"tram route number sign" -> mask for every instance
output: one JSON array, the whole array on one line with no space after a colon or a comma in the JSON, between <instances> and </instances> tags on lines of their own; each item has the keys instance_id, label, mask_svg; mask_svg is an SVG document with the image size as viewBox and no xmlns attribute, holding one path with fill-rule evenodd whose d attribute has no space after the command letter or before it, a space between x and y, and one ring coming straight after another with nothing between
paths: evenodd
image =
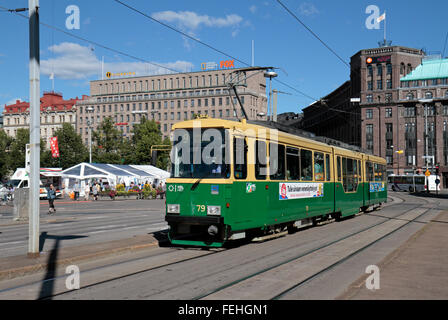
<instances>
[{"instance_id":1,"label":"tram route number sign","mask_svg":"<svg viewBox=\"0 0 448 320\"><path fill-rule=\"evenodd\" d=\"M425 176L428 177L431 175L431 172L428 170L425 171Z\"/></svg>"}]
</instances>

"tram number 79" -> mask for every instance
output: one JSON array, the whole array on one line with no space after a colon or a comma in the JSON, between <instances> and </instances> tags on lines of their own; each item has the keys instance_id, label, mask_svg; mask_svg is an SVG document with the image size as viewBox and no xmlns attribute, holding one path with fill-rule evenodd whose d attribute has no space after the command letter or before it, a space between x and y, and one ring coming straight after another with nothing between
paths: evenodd
<instances>
[{"instance_id":1,"label":"tram number 79","mask_svg":"<svg viewBox=\"0 0 448 320\"><path fill-rule=\"evenodd\" d=\"M196 205L197 209L197 212L205 212L206 210L206 206L204 205Z\"/></svg>"}]
</instances>

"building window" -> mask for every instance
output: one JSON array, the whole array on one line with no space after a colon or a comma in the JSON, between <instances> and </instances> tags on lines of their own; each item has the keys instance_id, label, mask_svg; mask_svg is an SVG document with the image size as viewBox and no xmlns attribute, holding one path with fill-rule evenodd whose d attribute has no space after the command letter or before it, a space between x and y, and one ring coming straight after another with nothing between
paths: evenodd
<instances>
[{"instance_id":1,"label":"building window","mask_svg":"<svg viewBox=\"0 0 448 320\"><path fill-rule=\"evenodd\" d=\"M382 66L383 65L379 64L377 66L377 76L382 76Z\"/></svg>"},{"instance_id":2,"label":"building window","mask_svg":"<svg viewBox=\"0 0 448 320\"><path fill-rule=\"evenodd\" d=\"M414 97L413 93L408 93L406 97L407 100L413 100L414 98Z\"/></svg>"},{"instance_id":3,"label":"building window","mask_svg":"<svg viewBox=\"0 0 448 320\"><path fill-rule=\"evenodd\" d=\"M387 79L386 82L386 88L388 89L392 89L392 80L391 79Z\"/></svg>"},{"instance_id":4,"label":"building window","mask_svg":"<svg viewBox=\"0 0 448 320\"><path fill-rule=\"evenodd\" d=\"M392 74L392 64L388 63L387 65L386 63L387 73L388 74Z\"/></svg>"},{"instance_id":5,"label":"building window","mask_svg":"<svg viewBox=\"0 0 448 320\"><path fill-rule=\"evenodd\" d=\"M415 107L411 106L413 107L405 107L404 114L405 117L415 117Z\"/></svg>"},{"instance_id":6,"label":"building window","mask_svg":"<svg viewBox=\"0 0 448 320\"><path fill-rule=\"evenodd\" d=\"M392 108L386 108L385 111L385 117L387 118L391 118L392 116Z\"/></svg>"},{"instance_id":7,"label":"building window","mask_svg":"<svg viewBox=\"0 0 448 320\"><path fill-rule=\"evenodd\" d=\"M437 85L437 79L432 79L432 85L435 86Z\"/></svg>"},{"instance_id":8,"label":"building window","mask_svg":"<svg viewBox=\"0 0 448 320\"><path fill-rule=\"evenodd\" d=\"M433 97L433 96L432 92L429 91L425 93L425 99L432 99Z\"/></svg>"},{"instance_id":9,"label":"building window","mask_svg":"<svg viewBox=\"0 0 448 320\"><path fill-rule=\"evenodd\" d=\"M373 90L373 81L369 81L368 80L367 85L368 88L366 89L370 91Z\"/></svg>"},{"instance_id":10,"label":"building window","mask_svg":"<svg viewBox=\"0 0 448 320\"><path fill-rule=\"evenodd\" d=\"M371 109L367 109L366 112L366 119L372 119L373 117L373 110Z\"/></svg>"},{"instance_id":11,"label":"building window","mask_svg":"<svg viewBox=\"0 0 448 320\"><path fill-rule=\"evenodd\" d=\"M382 90L383 89L382 84L382 80L377 80L377 90Z\"/></svg>"},{"instance_id":12,"label":"building window","mask_svg":"<svg viewBox=\"0 0 448 320\"><path fill-rule=\"evenodd\" d=\"M385 98L386 102L391 102L392 100L392 93L386 93Z\"/></svg>"},{"instance_id":13,"label":"building window","mask_svg":"<svg viewBox=\"0 0 448 320\"><path fill-rule=\"evenodd\" d=\"M369 151L373 152L373 124L367 124L366 127L366 147Z\"/></svg>"},{"instance_id":14,"label":"building window","mask_svg":"<svg viewBox=\"0 0 448 320\"><path fill-rule=\"evenodd\" d=\"M366 97L367 102L372 103L373 101L373 95L372 94L368 94Z\"/></svg>"},{"instance_id":15,"label":"building window","mask_svg":"<svg viewBox=\"0 0 448 320\"><path fill-rule=\"evenodd\" d=\"M368 65L367 68L368 72L368 76L373 76L373 69L372 65Z\"/></svg>"}]
</instances>

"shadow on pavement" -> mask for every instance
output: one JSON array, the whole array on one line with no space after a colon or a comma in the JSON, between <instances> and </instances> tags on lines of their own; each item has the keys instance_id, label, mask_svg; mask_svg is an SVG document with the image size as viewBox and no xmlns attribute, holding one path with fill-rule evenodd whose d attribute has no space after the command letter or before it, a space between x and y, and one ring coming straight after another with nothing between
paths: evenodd
<instances>
[{"instance_id":1,"label":"shadow on pavement","mask_svg":"<svg viewBox=\"0 0 448 320\"><path fill-rule=\"evenodd\" d=\"M54 287L54 282L56 273L57 265L57 260L60 242L64 240L69 240L88 237L87 236L69 235L64 236L48 235L47 232L42 232L40 236L39 243L39 249L40 253L43 249L44 245L46 239L52 239L56 240L53 248L50 253L47 263L47 269L39 294L38 299L42 299L47 297L51 297L53 295Z\"/></svg>"}]
</instances>

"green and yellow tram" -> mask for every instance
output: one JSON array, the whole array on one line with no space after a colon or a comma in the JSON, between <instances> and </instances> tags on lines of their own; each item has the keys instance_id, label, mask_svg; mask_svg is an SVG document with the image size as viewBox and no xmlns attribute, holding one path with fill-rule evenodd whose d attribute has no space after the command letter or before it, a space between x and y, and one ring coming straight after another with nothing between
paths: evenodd
<instances>
[{"instance_id":1,"label":"green and yellow tram","mask_svg":"<svg viewBox=\"0 0 448 320\"><path fill-rule=\"evenodd\" d=\"M342 217L353 215L372 206L378 206L386 201L387 191L384 159L352 150L325 143L262 125L216 119L197 119L178 123L173 126L174 133L171 178L167 180L166 197L166 220L170 226L169 239L174 244L219 247L229 240L262 235L272 231L286 228L291 229L333 217L338 220Z\"/></svg>"}]
</instances>

